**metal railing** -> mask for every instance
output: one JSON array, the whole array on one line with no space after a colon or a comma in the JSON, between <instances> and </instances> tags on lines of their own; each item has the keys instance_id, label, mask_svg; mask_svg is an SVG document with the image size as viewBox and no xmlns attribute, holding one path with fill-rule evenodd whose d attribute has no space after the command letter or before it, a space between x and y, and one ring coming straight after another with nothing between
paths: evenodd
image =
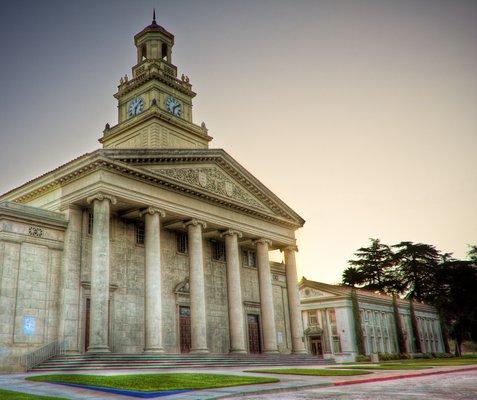
<instances>
[{"instance_id":1,"label":"metal railing","mask_svg":"<svg viewBox=\"0 0 477 400\"><path fill-rule=\"evenodd\" d=\"M51 358L65 353L65 347L64 342L57 341L53 341L29 353L25 354L20 357L20 364L28 371L34 367Z\"/></svg>"}]
</instances>

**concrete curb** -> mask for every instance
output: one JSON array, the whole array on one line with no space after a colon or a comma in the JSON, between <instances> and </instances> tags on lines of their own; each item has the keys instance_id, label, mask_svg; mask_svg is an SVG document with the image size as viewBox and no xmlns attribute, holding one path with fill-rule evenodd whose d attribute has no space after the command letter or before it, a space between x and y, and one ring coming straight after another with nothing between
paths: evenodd
<instances>
[{"instance_id":1,"label":"concrete curb","mask_svg":"<svg viewBox=\"0 0 477 400\"><path fill-rule=\"evenodd\" d=\"M410 378L445 374L477 370L477 367L464 368L466 367L458 369L435 371L430 372L414 373L416 374L409 373L401 375L371 378L337 382L325 382L313 384L306 384L297 386L289 387L276 388L258 389L253 391L233 393L225 395L215 396L210 397L209 399L220 399L237 398L252 395L259 395L275 393L294 392L302 390L324 387L342 386L376 382Z\"/></svg>"},{"instance_id":2,"label":"concrete curb","mask_svg":"<svg viewBox=\"0 0 477 400\"><path fill-rule=\"evenodd\" d=\"M466 371L470 371L477 370L477 367L473 367L469 368L465 368L450 370L445 370L425 372L410 374L411 373L401 375L382 377L378 377L366 379L360 379L349 381L336 382L331 385L336 386L342 386L355 384L377 382L391 380L404 379L408 378L428 376L445 374Z\"/></svg>"}]
</instances>

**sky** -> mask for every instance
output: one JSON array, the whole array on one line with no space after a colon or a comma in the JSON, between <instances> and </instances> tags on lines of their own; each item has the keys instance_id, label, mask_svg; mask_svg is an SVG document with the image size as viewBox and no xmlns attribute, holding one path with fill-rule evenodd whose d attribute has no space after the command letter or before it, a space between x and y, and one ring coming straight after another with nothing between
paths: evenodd
<instances>
[{"instance_id":1,"label":"sky","mask_svg":"<svg viewBox=\"0 0 477 400\"><path fill-rule=\"evenodd\" d=\"M307 224L297 232L299 251L297 258L299 276L336 284L354 251L375 237L390 245L406 240L431 244L464 259L469 245L477 242L477 1L403 0L332 0L328 1L232 0L37 1L19 2L2 2L0 17L0 88L0 190L1 194L80 155L100 147L98 140L106 122L117 123L115 93L119 78L128 72L135 62L134 35L151 22L152 7L156 7L158 23L174 34L173 62L181 73L188 75L198 96L194 99L194 121L199 124L204 120L213 139L210 147L223 148L305 219Z\"/></svg>"}]
</instances>

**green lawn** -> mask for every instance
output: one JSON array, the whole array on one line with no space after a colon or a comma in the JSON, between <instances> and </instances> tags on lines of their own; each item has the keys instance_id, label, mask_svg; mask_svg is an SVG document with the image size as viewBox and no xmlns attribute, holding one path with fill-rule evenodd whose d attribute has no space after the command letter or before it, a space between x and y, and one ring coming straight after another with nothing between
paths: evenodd
<instances>
[{"instance_id":1,"label":"green lawn","mask_svg":"<svg viewBox=\"0 0 477 400\"><path fill-rule=\"evenodd\" d=\"M420 365L404 364L381 364L379 365L365 365L347 366L331 367L338 369L365 370L417 370L428 369L432 367L431 365L425 366Z\"/></svg>"},{"instance_id":2,"label":"green lawn","mask_svg":"<svg viewBox=\"0 0 477 400\"><path fill-rule=\"evenodd\" d=\"M411 365L434 366L458 366L473 365L477 364L477 358L443 358L441 359L416 359L396 360L385 362L381 362L381 364L402 364Z\"/></svg>"},{"instance_id":3,"label":"green lawn","mask_svg":"<svg viewBox=\"0 0 477 400\"><path fill-rule=\"evenodd\" d=\"M268 383L278 382L280 380L274 378L226 375L214 374L175 373L167 373L163 374L151 374L117 375L109 376L72 374L44 375L29 377L26 380L56 383L61 383L78 384L95 386L127 390L152 391L202 389Z\"/></svg>"},{"instance_id":4,"label":"green lawn","mask_svg":"<svg viewBox=\"0 0 477 400\"><path fill-rule=\"evenodd\" d=\"M14 391L9 391L1 389L0 390L0 399L5 400L68 400L64 398L46 396L32 395L33 394L22 393Z\"/></svg>"},{"instance_id":5,"label":"green lawn","mask_svg":"<svg viewBox=\"0 0 477 400\"><path fill-rule=\"evenodd\" d=\"M363 375L372 373L373 372L365 371L343 370L324 369L290 368L284 368L282 369L274 369L254 370L244 371L247 372L262 373L281 374L300 375L323 376L346 376Z\"/></svg>"}]
</instances>

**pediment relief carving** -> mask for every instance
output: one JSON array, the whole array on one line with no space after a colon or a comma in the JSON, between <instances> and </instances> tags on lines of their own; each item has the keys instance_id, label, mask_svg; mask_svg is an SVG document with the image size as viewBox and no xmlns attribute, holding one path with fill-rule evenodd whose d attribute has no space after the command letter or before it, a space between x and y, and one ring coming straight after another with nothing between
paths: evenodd
<instances>
[{"instance_id":1,"label":"pediment relief carving","mask_svg":"<svg viewBox=\"0 0 477 400\"><path fill-rule=\"evenodd\" d=\"M270 212L270 210L255 197L237 183L233 178L216 166L200 166L178 167L149 166L147 169L157 174L167 177L176 181L190 185L200 190L209 192L230 199L248 206Z\"/></svg>"},{"instance_id":2,"label":"pediment relief carving","mask_svg":"<svg viewBox=\"0 0 477 400\"><path fill-rule=\"evenodd\" d=\"M324 292L313 288L305 287L300 290L300 297L303 298L322 297L329 296L333 296L333 294L331 293Z\"/></svg>"}]
</instances>

